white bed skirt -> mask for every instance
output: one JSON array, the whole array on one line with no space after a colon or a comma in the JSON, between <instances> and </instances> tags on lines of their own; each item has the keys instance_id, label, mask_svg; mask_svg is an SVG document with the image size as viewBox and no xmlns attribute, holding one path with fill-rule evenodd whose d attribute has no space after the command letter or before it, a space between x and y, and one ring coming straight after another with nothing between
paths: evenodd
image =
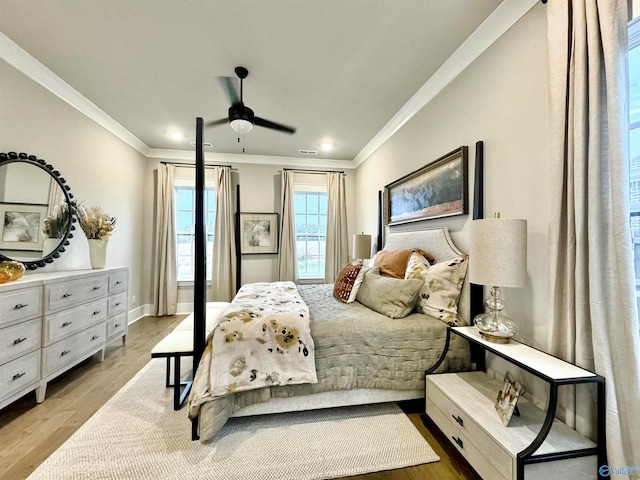
<instances>
[{"instance_id":1,"label":"white bed skirt","mask_svg":"<svg viewBox=\"0 0 640 480\"><path fill-rule=\"evenodd\" d=\"M231 416L236 417L310 410L343 406L421 399L425 397L425 392L421 390L399 391L375 389L353 389L353 390L325 392L314 394L282 398L272 398L267 402L250 405L239 410Z\"/></svg>"}]
</instances>

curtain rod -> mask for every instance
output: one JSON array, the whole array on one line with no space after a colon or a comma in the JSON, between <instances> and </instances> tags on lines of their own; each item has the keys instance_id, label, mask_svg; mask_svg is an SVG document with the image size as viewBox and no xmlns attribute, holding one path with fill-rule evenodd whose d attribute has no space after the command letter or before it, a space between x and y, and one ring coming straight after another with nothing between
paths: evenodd
<instances>
[{"instance_id":1,"label":"curtain rod","mask_svg":"<svg viewBox=\"0 0 640 480\"><path fill-rule=\"evenodd\" d=\"M343 171L335 171L331 170L327 171L314 170L296 169L283 168L283 171L290 171L296 173L320 174L333 173L338 173L345 174L345 172Z\"/></svg>"},{"instance_id":2,"label":"curtain rod","mask_svg":"<svg viewBox=\"0 0 640 480\"><path fill-rule=\"evenodd\" d=\"M193 164L179 162L175 162L161 161L160 163L162 164L171 165L190 168L194 168L197 167ZM206 168L227 167L234 171L238 171L235 169L230 165L205 164L204 167Z\"/></svg>"}]
</instances>

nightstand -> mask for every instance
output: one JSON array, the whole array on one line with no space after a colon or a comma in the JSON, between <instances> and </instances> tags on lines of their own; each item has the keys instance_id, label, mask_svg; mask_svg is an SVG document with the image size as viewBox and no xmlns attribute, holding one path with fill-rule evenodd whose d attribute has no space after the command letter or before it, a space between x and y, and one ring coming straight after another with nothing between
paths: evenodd
<instances>
[{"instance_id":1,"label":"nightstand","mask_svg":"<svg viewBox=\"0 0 640 480\"><path fill-rule=\"evenodd\" d=\"M599 478L598 467L606 463L604 418L605 414L604 378L596 374L515 341L505 344L490 343L482 338L475 327L451 327L448 334L456 334L543 380L549 384L549 397L546 412L522 398L518 401L519 417L513 416L508 427L503 425L494 407L502 382L491 378L485 372L469 372L426 375L426 413L481 476L488 480L549 480L553 479L578 480ZM596 442L591 441L555 418L559 386L584 384L595 383L597 388L598 437Z\"/></svg>"}]
</instances>

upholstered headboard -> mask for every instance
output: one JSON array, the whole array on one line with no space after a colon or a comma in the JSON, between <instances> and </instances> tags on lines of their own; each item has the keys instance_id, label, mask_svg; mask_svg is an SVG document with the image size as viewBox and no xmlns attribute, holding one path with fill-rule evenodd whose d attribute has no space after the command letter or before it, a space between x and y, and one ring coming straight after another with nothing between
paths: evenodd
<instances>
[{"instance_id":1,"label":"upholstered headboard","mask_svg":"<svg viewBox=\"0 0 640 480\"><path fill-rule=\"evenodd\" d=\"M384 250L394 250L410 248L419 248L431 254L435 258L436 262L447 260L462 254L453 242L449 234L448 229L442 227L422 230L395 232L389 232L385 243ZM470 302L471 302L469 281L467 276L464 281L458 308L458 325L470 325Z\"/></svg>"}]
</instances>

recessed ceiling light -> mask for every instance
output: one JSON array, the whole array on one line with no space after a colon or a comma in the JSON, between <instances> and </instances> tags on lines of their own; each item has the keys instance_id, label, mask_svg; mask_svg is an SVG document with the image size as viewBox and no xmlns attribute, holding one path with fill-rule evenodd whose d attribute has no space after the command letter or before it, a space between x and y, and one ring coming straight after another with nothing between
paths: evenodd
<instances>
[{"instance_id":1,"label":"recessed ceiling light","mask_svg":"<svg viewBox=\"0 0 640 480\"><path fill-rule=\"evenodd\" d=\"M185 134L181 131L177 130L172 130L168 132L168 136L173 140L177 141L182 140L185 138Z\"/></svg>"},{"instance_id":2,"label":"recessed ceiling light","mask_svg":"<svg viewBox=\"0 0 640 480\"><path fill-rule=\"evenodd\" d=\"M333 149L335 145L333 142L327 141L323 141L325 142L321 142L320 147L323 151L329 151Z\"/></svg>"}]
</instances>

